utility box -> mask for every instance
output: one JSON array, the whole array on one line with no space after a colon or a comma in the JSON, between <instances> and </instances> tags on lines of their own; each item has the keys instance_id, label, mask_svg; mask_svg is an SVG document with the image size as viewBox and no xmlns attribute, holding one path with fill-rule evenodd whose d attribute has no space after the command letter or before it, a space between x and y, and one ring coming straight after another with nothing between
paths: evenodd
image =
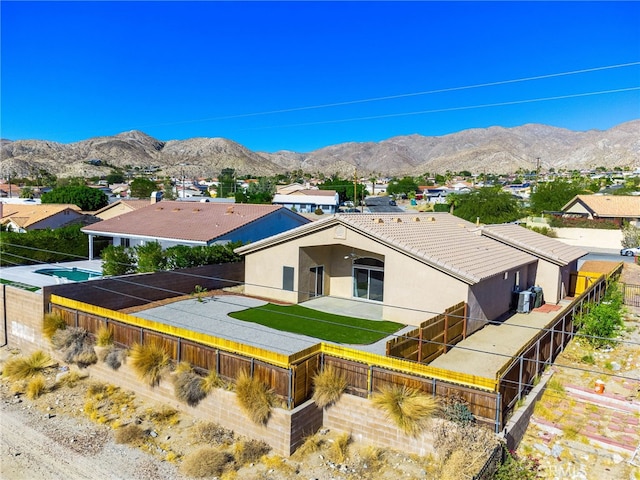
<instances>
[{"instance_id":1,"label":"utility box","mask_svg":"<svg viewBox=\"0 0 640 480\"><path fill-rule=\"evenodd\" d=\"M532 304L532 309L535 308L539 308L543 303L543 292L541 287L537 286L532 286L534 287L529 288L533 295Z\"/></svg>"},{"instance_id":2,"label":"utility box","mask_svg":"<svg viewBox=\"0 0 640 480\"><path fill-rule=\"evenodd\" d=\"M519 292L518 298L517 313L529 313L532 308L532 300L533 294L530 290L527 290Z\"/></svg>"}]
</instances>

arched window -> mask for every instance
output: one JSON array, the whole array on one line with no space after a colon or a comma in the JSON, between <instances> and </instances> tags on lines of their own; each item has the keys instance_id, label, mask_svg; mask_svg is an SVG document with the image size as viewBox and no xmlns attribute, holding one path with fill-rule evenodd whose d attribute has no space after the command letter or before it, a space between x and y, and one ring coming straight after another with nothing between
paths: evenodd
<instances>
[{"instance_id":1,"label":"arched window","mask_svg":"<svg viewBox=\"0 0 640 480\"><path fill-rule=\"evenodd\" d=\"M383 301L384 279L384 262L375 258L365 257L354 260L353 265L353 297L381 302Z\"/></svg>"}]
</instances>

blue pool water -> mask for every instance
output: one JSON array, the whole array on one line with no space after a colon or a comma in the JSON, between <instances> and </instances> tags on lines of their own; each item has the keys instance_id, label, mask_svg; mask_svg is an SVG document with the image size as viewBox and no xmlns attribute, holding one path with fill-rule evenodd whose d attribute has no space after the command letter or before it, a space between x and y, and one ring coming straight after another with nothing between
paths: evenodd
<instances>
[{"instance_id":1,"label":"blue pool water","mask_svg":"<svg viewBox=\"0 0 640 480\"><path fill-rule=\"evenodd\" d=\"M74 268L49 268L47 269L41 269L34 272L35 273L63 278L73 281L84 281L95 278L99 278L103 275L99 272L92 271Z\"/></svg>"}]
</instances>

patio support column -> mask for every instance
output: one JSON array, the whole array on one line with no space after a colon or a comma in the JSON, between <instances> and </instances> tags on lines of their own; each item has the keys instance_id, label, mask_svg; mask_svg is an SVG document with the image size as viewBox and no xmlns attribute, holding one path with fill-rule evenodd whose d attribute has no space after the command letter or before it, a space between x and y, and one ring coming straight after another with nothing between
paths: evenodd
<instances>
[{"instance_id":1,"label":"patio support column","mask_svg":"<svg viewBox=\"0 0 640 480\"><path fill-rule=\"evenodd\" d=\"M93 234L89 234L88 236L89 248L89 260L93 260L94 258L94 238Z\"/></svg>"},{"instance_id":2,"label":"patio support column","mask_svg":"<svg viewBox=\"0 0 640 480\"><path fill-rule=\"evenodd\" d=\"M498 391L496 398L496 404L495 425L495 433L497 434L500 432L501 428L501 420L500 422L501 414L501 393Z\"/></svg>"}]
</instances>

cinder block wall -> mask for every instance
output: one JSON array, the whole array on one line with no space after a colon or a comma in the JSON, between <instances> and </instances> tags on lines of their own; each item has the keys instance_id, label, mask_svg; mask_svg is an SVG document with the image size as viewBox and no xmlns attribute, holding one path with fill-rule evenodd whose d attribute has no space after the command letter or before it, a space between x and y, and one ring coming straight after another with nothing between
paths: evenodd
<instances>
[{"instance_id":1,"label":"cinder block wall","mask_svg":"<svg viewBox=\"0 0 640 480\"><path fill-rule=\"evenodd\" d=\"M416 437L409 436L400 431L385 415L383 411L374 406L370 400L352 395L344 394L339 401L324 410L323 421L323 426L331 429L335 429L350 433L354 440L384 448L390 448L409 453L413 453L423 456L434 453L433 440L433 435L427 431Z\"/></svg>"},{"instance_id":2,"label":"cinder block wall","mask_svg":"<svg viewBox=\"0 0 640 480\"><path fill-rule=\"evenodd\" d=\"M311 401L304 404L291 411L280 408L274 408L271 416L266 425L258 425L247 418L237 401L235 392L216 389L195 407L191 407L179 401L175 397L170 374L165 374L158 386L151 387L142 382L129 365L123 364L116 372L102 362L87 368L91 378L118 386L122 389L135 392L136 396L145 400L160 404L164 404L188 413L199 419L216 423L241 435L263 441L270 445L278 455L290 456L303 441L304 437L317 431L322 425L322 411Z\"/></svg>"},{"instance_id":3,"label":"cinder block wall","mask_svg":"<svg viewBox=\"0 0 640 480\"><path fill-rule=\"evenodd\" d=\"M44 313L43 296L39 293L31 292L3 284L0 295L0 345L4 344L6 339L10 347L18 348L28 353L41 349L49 349L49 343L42 335L42 325Z\"/></svg>"}]
</instances>

